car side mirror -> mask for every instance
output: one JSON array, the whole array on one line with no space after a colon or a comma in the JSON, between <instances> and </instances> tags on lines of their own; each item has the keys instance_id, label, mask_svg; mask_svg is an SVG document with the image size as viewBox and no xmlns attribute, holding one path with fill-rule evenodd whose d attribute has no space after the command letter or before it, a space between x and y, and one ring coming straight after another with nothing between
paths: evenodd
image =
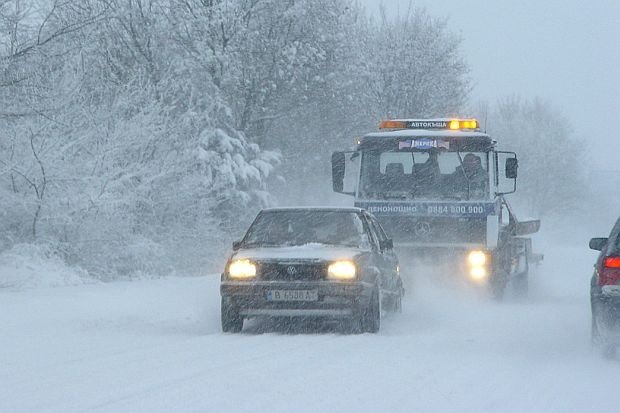
<instances>
[{"instance_id":1,"label":"car side mirror","mask_svg":"<svg viewBox=\"0 0 620 413\"><path fill-rule=\"evenodd\" d=\"M233 251L234 251L238 250L241 246L241 240L237 240L232 242L232 247Z\"/></svg>"},{"instance_id":2,"label":"car side mirror","mask_svg":"<svg viewBox=\"0 0 620 413\"><path fill-rule=\"evenodd\" d=\"M506 158L505 169L505 176L510 179L516 179L518 174L518 162L517 158L508 158L507 160Z\"/></svg>"},{"instance_id":3,"label":"car side mirror","mask_svg":"<svg viewBox=\"0 0 620 413\"><path fill-rule=\"evenodd\" d=\"M393 249L393 240L391 239L387 239L382 241L381 240L381 245L380 245L382 250L389 250Z\"/></svg>"},{"instance_id":4,"label":"car side mirror","mask_svg":"<svg viewBox=\"0 0 620 413\"><path fill-rule=\"evenodd\" d=\"M608 239L609 238L591 238L589 242L589 248L595 250L600 251L606 246Z\"/></svg>"}]
</instances>

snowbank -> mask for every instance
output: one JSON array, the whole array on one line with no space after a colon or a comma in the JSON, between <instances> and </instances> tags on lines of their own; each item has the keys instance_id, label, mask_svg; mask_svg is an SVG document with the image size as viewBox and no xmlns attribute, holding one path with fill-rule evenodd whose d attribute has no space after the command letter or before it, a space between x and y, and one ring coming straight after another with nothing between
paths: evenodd
<instances>
[{"instance_id":1,"label":"snowbank","mask_svg":"<svg viewBox=\"0 0 620 413\"><path fill-rule=\"evenodd\" d=\"M10 249L0 253L0 288L13 288L20 289L24 288L53 287L73 285L77 285L93 281L85 270L78 267L70 267L57 255L53 251L49 246L29 244L19 244Z\"/></svg>"}]
</instances>

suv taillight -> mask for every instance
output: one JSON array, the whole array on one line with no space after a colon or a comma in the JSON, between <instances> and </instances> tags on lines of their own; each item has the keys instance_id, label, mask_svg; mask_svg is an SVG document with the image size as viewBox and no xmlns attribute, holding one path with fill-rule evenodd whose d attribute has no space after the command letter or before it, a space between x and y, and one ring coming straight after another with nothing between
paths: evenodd
<instances>
[{"instance_id":1,"label":"suv taillight","mask_svg":"<svg viewBox=\"0 0 620 413\"><path fill-rule=\"evenodd\" d=\"M607 257L603 259L601 269L599 273L599 286L612 285L616 285L620 284L620 256L615 256L613 257Z\"/></svg>"}]
</instances>

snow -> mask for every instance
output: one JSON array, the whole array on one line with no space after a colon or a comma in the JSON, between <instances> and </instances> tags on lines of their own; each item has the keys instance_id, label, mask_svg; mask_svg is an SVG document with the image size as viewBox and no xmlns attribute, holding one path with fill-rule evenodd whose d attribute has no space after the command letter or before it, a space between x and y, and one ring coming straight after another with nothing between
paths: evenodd
<instances>
[{"instance_id":1,"label":"snow","mask_svg":"<svg viewBox=\"0 0 620 413\"><path fill-rule=\"evenodd\" d=\"M215 274L198 278L177 278L20 290L0 290L0 410L9 412L146 411L314 412L319 411L363 412L367 411L583 412L616 412L620 363L602 358L589 344L589 279L595 254L582 246L538 245L547 257L533 278L531 297L522 303L508 296L505 303L496 303L454 285L445 286L420 276L410 283L402 314L385 317L380 334L342 335L328 328L318 333L303 324L285 331L267 323L249 322L242 334L221 334L219 323L219 277Z\"/></svg>"},{"instance_id":2,"label":"snow","mask_svg":"<svg viewBox=\"0 0 620 413\"><path fill-rule=\"evenodd\" d=\"M68 267L61 258L54 254L51 249L41 245L25 244L17 244L12 248L0 253L0 288L11 288L15 289L45 287L51 287L83 284L85 282L93 282L84 270L76 267Z\"/></svg>"}]
</instances>

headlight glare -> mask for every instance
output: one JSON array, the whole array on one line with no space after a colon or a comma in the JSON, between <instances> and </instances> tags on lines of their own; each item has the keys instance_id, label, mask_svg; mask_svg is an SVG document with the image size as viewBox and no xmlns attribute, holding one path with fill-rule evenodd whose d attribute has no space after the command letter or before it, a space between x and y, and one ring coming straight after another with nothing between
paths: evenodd
<instances>
[{"instance_id":1,"label":"headlight glare","mask_svg":"<svg viewBox=\"0 0 620 413\"><path fill-rule=\"evenodd\" d=\"M475 280L479 281L485 279L487 275L487 270L483 267L472 267L470 270L470 276Z\"/></svg>"},{"instance_id":2,"label":"headlight glare","mask_svg":"<svg viewBox=\"0 0 620 413\"><path fill-rule=\"evenodd\" d=\"M355 278L356 274L356 269L355 264L351 261L345 260L337 261L329 265L328 270L328 279L345 280L351 280Z\"/></svg>"},{"instance_id":3,"label":"headlight glare","mask_svg":"<svg viewBox=\"0 0 620 413\"><path fill-rule=\"evenodd\" d=\"M243 259L244 260L236 260L232 262L229 266L228 274L232 278L241 279L245 279L252 278L256 276L256 266L251 261Z\"/></svg>"},{"instance_id":4,"label":"headlight glare","mask_svg":"<svg viewBox=\"0 0 620 413\"><path fill-rule=\"evenodd\" d=\"M467 259L468 263L471 267L482 267L486 265L487 261L487 255L482 251L475 250L470 252Z\"/></svg>"},{"instance_id":5,"label":"headlight glare","mask_svg":"<svg viewBox=\"0 0 620 413\"><path fill-rule=\"evenodd\" d=\"M489 265L489 257L486 252L479 250L474 250L469 252L467 256L467 262L469 269L469 275L471 279L477 282L482 282L487 278L489 273L488 269Z\"/></svg>"}]
</instances>

